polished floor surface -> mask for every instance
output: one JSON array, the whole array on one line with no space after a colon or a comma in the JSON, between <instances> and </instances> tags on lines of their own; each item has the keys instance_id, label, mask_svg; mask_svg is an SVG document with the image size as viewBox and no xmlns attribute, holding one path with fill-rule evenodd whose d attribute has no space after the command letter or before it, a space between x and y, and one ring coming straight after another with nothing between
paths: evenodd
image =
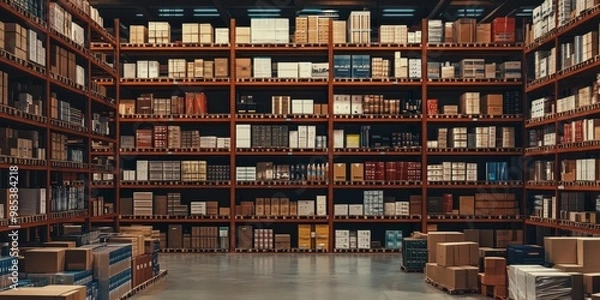
<instances>
[{"instance_id":1,"label":"polished floor surface","mask_svg":"<svg viewBox=\"0 0 600 300\"><path fill-rule=\"evenodd\" d=\"M165 299L174 300L190 300L194 299L223 300L240 299L249 300L326 300L341 299L345 300L358 299L378 300L411 299L485 299L481 297L472 297L450 296L424 283L423 274L407 274L400 271L398 256L394 255L292 254L162 254L160 258L161 268L168 268L168 276L132 299L137 300Z\"/></svg>"}]
</instances>

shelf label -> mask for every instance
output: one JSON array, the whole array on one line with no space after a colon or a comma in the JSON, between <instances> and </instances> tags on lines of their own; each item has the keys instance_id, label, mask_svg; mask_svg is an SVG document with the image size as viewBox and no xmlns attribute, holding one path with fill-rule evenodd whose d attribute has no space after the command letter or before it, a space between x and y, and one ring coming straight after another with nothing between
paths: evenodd
<instances>
[{"instance_id":1,"label":"shelf label","mask_svg":"<svg viewBox=\"0 0 600 300\"><path fill-rule=\"evenodd\" d=\"M473 118L472 121L478 121L478 118Z\"/></svg>"},{"instance_id":2,"label":"shelf label","mask_svg":"<svg viewBox=\"0 0 600 300\"><path fill-rule=\"evenodd\" d=\"M293 120L290 118L286 118L287 123L288 122L291 122Z\"/></svg>"},{"instance_id":3,"label":"shelf label","mask_svg":"<svg viewBox=\"0 0 600 300\"><path fill-rule=\"evenodd\" d=\"M173 81L174 86L175 85L178 85L179 84L178 81Z\"/></svg>"},{"instance_id":4,"label":"shelf label","mask_svg":"<svg viewBox=\"0 0 600 300\"><path fill-rule=\"evenodd\" d=\"M167 120L172 122L173 120L174 122L174 117L173 119L172 117Z\"/></svg>"},{"instance_id":5,"label":"shelf label","mask_svg":"<svg viewBox=\"0 0 600 300\"><path fill-rule=\"evenodd\" d=\"M172 151L168 151L167 154L169 155L173 155L173 152Z\"/></svg>"},{"instance_id":6,"label":"shelf label","mask_svg":"<svg viewBox=\"0 0 600 300\"><path fill-rule=\"evenodd\" d=\"M561 185L559 186L558 187L559 190L564 190L565 188L565 186L563 185Z\"/></svg>"},{"instance_id":7,"label":"shelf label","mask_svg":"<svg viewBox=\"0 0 600 300\"><path fill-rule=\"evenodd\" d=\"M380 155L386 155L386 153L387 152L384 151L380 152Z\"/></svg>"},{"instance_id":8,"label":"shelf label","mask_svg":"<svg viewBox=\"0 0 600 300\"><path fill-rule=\"evenodd\" d=\"M288 152L287 154L288 156L292 156L293 154L293 152Z\"/></svg>"}]
</instances>

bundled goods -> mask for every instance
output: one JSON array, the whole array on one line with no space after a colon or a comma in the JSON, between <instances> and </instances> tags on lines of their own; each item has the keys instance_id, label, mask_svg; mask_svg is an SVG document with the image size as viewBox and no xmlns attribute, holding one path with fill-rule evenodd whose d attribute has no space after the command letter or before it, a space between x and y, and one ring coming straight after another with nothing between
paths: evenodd
<instances>
[{"instance_id":1,"label":"bundled goods","mask_svg":"<svg viewBox=\"0 0 600 300\"><path fill-rule=\"evenodd\" d=\"M402 246L402 260L401 265L402 269L408 272L423 272L427 263L428 256L427 247L427 240L420 238L404 238Z\"/></svg>"},{"instance_id":2,"label":"bundled goods","mask_svg":"<svg viewBox=\"0 0 600 300\"><path fill-rule=\"evenodd\" d=\"M433 245L437 245L434 254L429 250L429 263L427 263L425 270L425 274L429 282L435 285L449 290L474 291L478 290L479 252L479 248L477 243L471 242L449 242L446 240L455 240L464 239L464 235L460 233L443 232L439 233L433 232L428 234L428 244L428 248L432 249ZM430 240L433 244L429 244Z\"/></svg>"}]
</instances>

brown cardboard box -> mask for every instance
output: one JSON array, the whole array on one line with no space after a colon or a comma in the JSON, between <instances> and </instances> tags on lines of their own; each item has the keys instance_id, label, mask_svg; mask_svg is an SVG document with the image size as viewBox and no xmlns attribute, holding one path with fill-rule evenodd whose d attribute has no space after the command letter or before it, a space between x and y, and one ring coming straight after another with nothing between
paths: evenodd
<instances>
[{"instance_id":1,"label":"brown cardboard box","mask_svg":"<svg viewBox=\"0 0 600 300\"><path fill-rule=\"evenodd\" d=\"M65 270L70 271L79 271L88 270L92 269L93 263L93 253L92 249L86 248L68 248L65 252Z\"/></svg>"},{"instance_id":2,"label":"brown cardboard box","mask_svg":"<svg viewBox=\"0 0 600 300\"><path fill-rule=\"evenodd\" d=\"M236 77L239 78L251 78L252 76L252 62L250 58L236 58Z\"/></svg>"},{"instance_id":3,"label":"brown cardboard box","mask_svg":"<svg viewBox=\"0 0 600 300\"><path fill-rule=\"evenodd\" d=\"M53 241L49 242L45 242L44 245L43 243L44 247L66 248L75 248L76 246L76 242L72 241Z\"/></svg>"},{"instance_id":4,"label":"brown cardboard box","mask_svg":"<svg viewBox=\"0 0 600 300\"><path fill-rule=\"evenodd\" d=\"M479 43L491 43L492 38L491 35L491 27L492 29L491 23L485 23L483 24L477 24L476 27L477 34L476 35L476 42Z\"/></svg>"},{"instance_id":5,"label":"brown cardboard box","mask_svg":"<svg viewBox=\"0 0 600 300\"><path fill-rule=\"evenodd\" d=\"M471 196L460 196L459 201L460 207L459 211L461 216L474 216L475 214L475 197Z\"/></svg>"},{"instance_id":6,"label":"brown cardboard box","mask_svg":"<svg viewBox=\"0 0 600 300\"><path fill-rule=\"evenodd\" d=\"M478 289L479 282L478 279L479 269L478 267L470 266L462 266L462 268L466 270L466 277L467 279L465 289L471 290L475 290Z\"/></svg>"},{"instance_id":7,"label":"brown cardboard box","mask_svg":"<svg viewBox=\"0 0 600 300\"><path fill-rule=\"evenodd\" d=\"M86 286L70 285L50 285L43 287L20 287L17 289L10 289L0 293L0 300L86 300Z\"/></svg>"},{"instance_id":8,"label":"brown cardboard box","mask_svg":"<svg viewBox=\"0 0 600 300\"><path fill-rule=\"evenodd\" d=\"M584 291L587 294L594 294L600 292L600 273L589 273L583 275L583 279Z\"/></svg>"},{"instance_id":9,"label":"brown cardboard box","mask_svg":"<svg viewBox=\"0 0 600 300\"><path fill-rule=\"evenodd\" d=\"M215 77L218 78L226 78L229 76L228 71L229 68L228 63L228 59L226 58L215 58Z\"/></svg>"},{"instance_id":10,"label":"brown cardboard box","mask_svg":"<svg viewBox=\"0 0 600 300\"><path fill-rule=\"evenodd\" d=\"M344 163L337 163L335 164L334 165L334 181L338 182L342 182L347 180L346 171L346 164Z\"/></svg>"},{"instance_id":11,"label":"brown cardboard box","mask_svg":"<svg viewBox=\"0 0 600 300\"><path fill-rule=\"evenodd\" d=\"M502 115L503 113L503 96L499 94L490 94L483 96L481 99L481 111L483 114L494 115Z\"/></svg>"},{"instance_id":12,"label":"brown cardboard box","mask_svg":"<svg viewBox=\"0 0 600 300\"><path fill-rule=\"evenodd\" d=\"M437 261L438 265L447 267L454 266L478 266L479 262L479 251L478 244L473 242L452 242L448 243L438 243L437 250Z\"/></svg>"},{"instance_id":13,"label":"brown cardboard box","mask_svg":"<svg viewBox=\"0 0 600 300\"><path fill-rule=\"evenodd\" d=\"M597 256L597 252L600 247L600 238L579 238L577 241L577 264L583 266L587 269L588 268L600 268L600 261Z\"/></svg>"},{"instance_id":14,"label":"brown cardboard box","mask_svg":"<svg viewBox=\"0 0 600 300\"><path fill-rule=\"evenodd\" d=\"M351 181L364 181L364 164L362 163L352 163L351 166Z\"/></svg>"},{"instance_id":15,"label":"brown cardboard box","mask_svg":"<svg viewBox=\"0 0 600 300\"><path fill-rule=\"evenodd\" d=\"M501 286L505 286L507 283L506 262L506 258L494 257L484 257L484 276L482 279L482 283L486 285Z\"/></svg>"},{"instance_id":16,"label":"brown cardboard box","mask_svg":"<svg viewBox=\"0 0 600 300\"><path fill-rule=\"evenodd\" d=\"M25 259L27 262L25 265L25 273L55 273L64 271L65 263L65 248L37 248L29 250L25 253Z\"/></svg>"},{"instance_id":17,"label":"brown cardboard box","mask_svg":"<svg viewBox=\"0 0 600 300\"><path fill-rule=\"evenodd\" d=\"M182 225L175 225L171 224L168 228L167 239L168 237L168 248L175 249L179 249L183 248L183 234Z\"/></svg>"},{"instance_id":18,"label":"brown cardboard box","mask_svg":"<svg viewBox=\"0 0 600 300\"><path fill-rule=\"evenodd\" d=\"M460 242L464 241L464 234L459 232L445 232L442 231L438 232L429 232L427 237L428 245L428 263L436 263L437 257L437 244L447 242Z\"/></svg>"},{"instance_id":19,"label":"brown cardboard box","mask_svg":"<svg viewBox=\"0 0 600 300\"><path fill-rule=\"evenodd\" d=\"M546 259L549 263L554 264L577 264L577 239L568 237L544 237L544 246Z\"/></svg>"}]
</instances>

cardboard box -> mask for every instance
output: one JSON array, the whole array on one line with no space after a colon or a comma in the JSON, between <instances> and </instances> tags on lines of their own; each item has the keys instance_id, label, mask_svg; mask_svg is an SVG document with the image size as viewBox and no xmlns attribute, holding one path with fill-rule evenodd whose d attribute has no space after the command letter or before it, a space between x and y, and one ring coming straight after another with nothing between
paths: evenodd
<instances>
[{"instance_id":1,"label":"cardboard box","mask_svg":"<svg viewBox=\"0 0 600 300\"><path fill-rule=\"evenodd\" d=\"M17 289L10 289L0 293L0 300L86 300L86 286L72 285L50 285L43 287L20 287Z\"/></svg>"},{"instance_id":2,"label":"cardboard box","mask_svg":"<svg viewBox=\"0 0 600 300\"><path fill-rule=\"evenodd\" d=\"M79 271L88 270L92 269L93 263L93 253L92 249L86 248L69 248L65 250L65 270L70 271Z\"/></svg>"},{"instance_id":3,"label":"cardboard box","mask_svg":"<svg viewBox=\"0 0 600 300\"><path fill-rule=\"evenodd\" d=\"M347 180L346 171L346 164L344 163L337 163L335 164L334 165L334 181L338 182L342 182Z\"/></svg>"},{"instance_id":4,"label":"cardboard box","mask_svg":"<svg viewBox=\"0 0 600 300\"><path fill-rule=\"evenodd\" d=\"M459 201L459 212L461 216L474 216L475 214L475 197L471 196L460 196Z\"/></svg>"},{"instance_id":5,"label":"cardboard box","mask_svg":"<svg viewBox=\"0 0 600 300\"><path fill-rule=\"evenodd\" d=\"M437 243L437 259L436 261L438 265L447 267L458 266L479 266L479 251L478 244L473 242L456 242L454 243Z\"/></svg>"},{"instance_id":6,"label":"cardboard box","mask_svg":"<svg viewBox=\"0 0 600 300\"><path fill-rule=\"evenodd\" d=\"M544 245L546 261L552 264L577 264L577 239L570 237L544 237Z\"/></svg>"},{"instance_id":7,"label":"cardboard box","mask_svg":"<svg viewBox=\"0 0 600 300\"><path fill-rule=\"evenodd\" d=\"M465 237L465 241L474 242L479 244L479 230L477 229L465 229L464 231Z\"/></svg>"},{"instance_id":8,"label":"cardboard box","mask_svg":"<svg viewBox=\"0 0 600 300\"><path fill-rule=\"evenodd\" d=\"M594 294L600 292L600 273L589 273L583 275L583 282L584 290L585 294Z\"/></svg>"},{"instance_id":9,"label":"cardboard box","mask_svg":"<svg viewBox=\"0 0 600 300\"><path fill-rule=\"evenodd\" d=\"M65 263L65 248L35 248L37 249L28 250L25 254L25 259L27 262L25 266L25 273L55 273L64 271Z\"/></svg>"},{"instance_id":10,"label":"cardboard box","mask_svg":"<svg viewBox=\"0 0 600 300\"><path fill-rule=\"evenodd\" d=\"M72 241L53 241L49 242L45 242L44 245L43 243L44 247L66 248L75 248L76 246L76 242Z\"/></svg>"},{"instance_id":11,"label":"cardboard box","mask_svg":"<svg viewBox=\"0 0 600 300\"><path fill-rule=\"evenodd\" d=\"M364 164L362 163L352 163L350 173L351 171L351 181L364 181Z\"/></svg>"},{"instance_id":12,"label":"cardboard box","mask_svg":"<svg viewBox=\"0 0 600 300\"><path fill-rule=\"evenodd\" d=\"M600 268L600 261L597 256L597 252L600 247L600 238L579 238L577 241L577 264L586 268Z\"/></svg>"},{"instance_id":13,"label":"cardboard box","mask_svg":"<svg viewBox=\"0 0 600 300\"><path fill-rule=\"evenodd\" d=\"M446 232L441 231L437 232L429 232L427 237L428 245L428 262L435 263L437 258L437 244L447 242L463 242L465 238L464 234L460 232Z\"/></svg>"}]
</instances>

